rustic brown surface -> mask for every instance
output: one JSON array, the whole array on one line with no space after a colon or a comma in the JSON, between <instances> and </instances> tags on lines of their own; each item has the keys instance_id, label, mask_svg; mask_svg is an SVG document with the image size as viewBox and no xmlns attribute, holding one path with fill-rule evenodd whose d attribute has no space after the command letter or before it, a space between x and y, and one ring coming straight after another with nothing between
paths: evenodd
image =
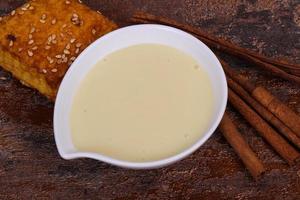
<instances>
[{"instance_id":1,"label":"rustic brown surface","mask_svg":"<svg viewBox=\"0 0 300 200\"><path fill-rule=\"evenodd\" d=\"M289 167L257 134L238 114L232 113L233 117L238 123L241 131L269 170L259 182L254 182L232 149L218 131L213 136L208 142L195 153L184 160L168 167L161 169L143 171L125 170L92 160L86 159L67 161L61 159L58 154L54 143L52 124L53 105L36 92L21 85L7 73L0 69L0 88L0 199L29 199L33 198L76 199L222 199L300 199L300 166ZM259 0L176 0L172 1L142 0L89 0L85 3L94 8L99 9L121 25L125 25L130 15L137 9L165 16L198 26L212 33L225 36L246 47L274 57L284 57L295 62L300 62L300 0ZM272 77L267 73L239 60L228 58L245 75L269 88L272 92L296 111L300 112L300 87ZM5 14L25 1L0 0L0 13Z\"/></svg>"}]
</instances>

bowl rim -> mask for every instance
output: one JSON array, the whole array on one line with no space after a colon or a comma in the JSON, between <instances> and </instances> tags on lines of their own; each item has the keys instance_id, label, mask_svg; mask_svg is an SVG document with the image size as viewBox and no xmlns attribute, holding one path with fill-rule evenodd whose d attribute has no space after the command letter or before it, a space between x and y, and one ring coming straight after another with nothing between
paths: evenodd
<instances>
[{"instance_id":1,"label":"bowl rim","mask_svg":"<svg viewBox=\"0 0 300 200\"><path fill-rule=\"evenodd\" d=\"M162 167L173 163L183 159L194 152L204 144L211 136L215 131L220 123L225 111L227 103L228 93L227 83L224 71L221 64L214 53L212 52L210 48L201 41L192 35L186 32L176 28L164 25L152 24L145 24L141 25L133 25L121 28L111 32L103 36L95 41L91 44L81 53L70 67L66 73L60 85L57 95L54 108L53 124L54 128L54 136L56 145L59 153L62 158L66 159L85 158L89 158L97 160L117 166L125 168L136 169L150 169ZM120 160L107 156L98 153L88 152L80 152L80 151L69 153L64 152L62 145L59 141L58 137L59 138L58 134L63 134L59 129L58 124L60 124L59 120L59 116L63 111L60 109L63 104L65 91L66 77L72 76L72 72L74 67L76 67L76 62L78 58L87 56L89 49L93 48L104 40L110 39L111 37L115 37L120 33L125 32L132 29L155 29L159 30L168 31L173 34L179 33L184 35L184 36L196 41L204 47L209 53L210 59L213 59L220 71L222 86L221 90L223 98L220 104L220 108L217 112L217 116L212 124L204 134L192 145L181 152L177 154L170 157L155 161L141 162L135 162Z\"/></svg>"}]
</instances>

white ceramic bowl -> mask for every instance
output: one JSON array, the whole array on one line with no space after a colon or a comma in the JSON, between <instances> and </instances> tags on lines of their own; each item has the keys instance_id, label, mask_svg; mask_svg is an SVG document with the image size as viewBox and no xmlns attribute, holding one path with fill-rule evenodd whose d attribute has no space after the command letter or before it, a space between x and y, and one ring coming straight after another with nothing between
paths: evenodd
<instances>
[{"instance_id":1,"label":"white ceramic bowl","mask_svg":"<svg viewBox=\"0 0 300 200\"><path fill-rule=\"evenodd\" d=\"M219 124L224 113L227 101L227 84L224 72L218 60L212 51L203 43L191 35L182 31L171 27L159 25L135 25L119 29L108 34L97 40L84 50L75 61L67 72L60 86L56 100L54 114L54 125L55 139L59 154L65 159L84 158L82 157L90 158L126 168L141 169L155 168L165 166L180 160L191 154L201 146L213 133ZM209 75L213 86L213 92L215 100L214 111L213 116L208 129L198 141L187 149L180 153L171 157L161 160L150 162L145 162L141 163L122 161L96 153L88 152L81 152L76 149L72 143L69 122L69 115L74 95L81 81L100 59L109 54L119 49L142 43L153 43L167 45L178 49L190 55L199 62L199 63Z\"/></svg>"}]
</instances>

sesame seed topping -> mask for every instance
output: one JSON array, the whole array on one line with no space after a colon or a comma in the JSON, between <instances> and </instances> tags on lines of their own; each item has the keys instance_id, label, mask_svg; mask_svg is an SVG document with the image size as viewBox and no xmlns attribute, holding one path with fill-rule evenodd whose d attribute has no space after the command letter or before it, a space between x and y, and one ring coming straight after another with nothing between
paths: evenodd
<instances>
[{"instance_id":1,"label":"sesame seed topping","mask_svg":"<svg viewBox=\"0 0 300 200\"><path fill-rule=\"evenodd\" d=\"M47 70L46 69L42 69L42 72L46 74L47 72Z\"/></svg>"},{"instance_id":2,"label":"sesame seed topping","mask_svg":"<svg viewBox=\"0 0 300 200\"><path fill-rule=\"evenodd\" d=\"M67 5L71 3L70 1L66 0L65 3L66 5L67 3Z\"/></svg>"},{"instance_id":3,"label":"sesame seed topping","mask_svg":"<svg viewBox=\"0 0 300 200\"><path fill-rule=\"evenodd\" d=\"M28 37L30 39L32 39L33 35L31 34L29 34Z\"/></svg>"},{"instance_id":4,"label":"sesame seed topping","mask_svg":"<svg viewBox=\"0 0 300 200\"><path fill-rule=\"evenodd\" d=\"M68 43L65 48L69 50L70 48L70 43Z\"/></svg>"},{"instance_id":5,"label":"sesame seed topping","mask_svg":"<svg viewBox=\"0 0 300 200\"><path fill-rule=\"evenodd\" d=\"M24 14L24 11L20 11L19 14L22 15Z\"/></svg>"},{"instance_id":6,"label":"sesame seed topping","mask_svg":"<svg viewBox=\"0 0 300 200\"><path fill-rule=\"evenodd\" d=\"M64 38L64 34L62 33L60 33L60 35L63 39Z\"/></svg>"},{"instance_id":7,"label":"sesame seed topping","mask_svg":"<svg viewBox=\"0 0 300 200\"><path fill-rule=\"evenodd\" d=\"M23 9L27 10L30 6L30 5L31 4L27 3L22 7L22 11Z\"/></svg>"},{"instance_id":8,"label":"sesame seed topping","mask_svg":"<svg viewBox=\"0 0 300 200\"><path fill-rule=\"evenodd\" d=\"M19 47L18 52L21 52L23 49L24 48L20 48Z\"/></svg>"},{"instance_id":9,"label":"sesame seed topping","mask_svg":"<svg viewBox=\"0 0 300 200\"><path fill-rule=\"evenodd\" d=\"M66 56L64 53L61 58L64 59Z\"/></svg>"},{"instance_id":10,"label":"sesame seed topping","mask_svg":"<svg viewBox=\"0 0 300 200\"><path fill-rule=\"evenodd\" d=\"M65 24L61 27L64 28L68 25L66 24Z\"/></svg>"},{"instance_id":11,"label":"sesame seed topping","mask_svg":"<svg viewBox=\"0 0 300 200\"><path fill-rule=\"evenodd\" d=\"M11 16L14 16L16 12L14 9L11 13Z\"/></svg>"},{"instance_id":12,"label":"sesame seed topping","mask_svg":"<svg viewBox=\"0 0 300 200\"><path fill-rule=\"evenodd\" d=\"M14 43L13 40L10 40L9 45L9 47L12 47Z\"/></svg>"},{"instance_id":13,"label":"sesame seed topping","mask_svg":"<svg viewBox=\"0 0 300 200\"><path fill-rule=\"evenodd\" d=\"M42 20L45 20L47 16L45 15L47 14L43 14L41 17Z\"/></svg>"},{"instance_id":14,"label":"sesame seed topping","mask_svg":"<svg viewBox=\"0 0 300 200\"><path fill-rule=\"evenodd\" d=\"M76 58L77 57L72 57L71 56L70 61L74 61Z\"/></svg>"},{"instance_id":15,"label":"sesame seed topping","mask_svg":"<svg viewBox=\"0 0 300 200\"><path fill-rule=\"evenodd\" d=\"M52 34L51 36L53 41L54 40L56 39L56 34Z\"/></svg>"},{"instance_id":16,"label":"sesame seed topping","mask_svg":"<svg viewBox=\"0 0 300 200\"><path fill-rule=\"evenodd\" d=\"M80 50L78 47L75 51L76 54L78 54Z\"/></svg>"},{"instance_id":17,"label":"sesame seed topping","mask_svg":"<svg viewBox=\"0 0 300 200\"><path fill-rule=\"evenodd\" d=\"M63 57L61 56L63 55L59 55L59 54L54 57L59 58Z\"/></svg>"},{"instance_id":18,"label":"sesame seed topping","mask_svg":"<svg viewBox=\"0 0 300 200\"><path fill-rule=\"evenodd\" d=\"M46 45L45 48L47 50L49 50L51 47L52 46Z\"/></svg>"},{"instance_id":19,"label":"sesame seed topping","mask_svg":"<svg viewBox=\"0 0 300 200\"><path fill-rule=\"evenodd\" d=\"M52 19L51 23L52 25L56 24L56 19L54 19L56 18Z\"/></svg>"},{"instance_id":20,"label":"sesame seed topping","mask_svg":"<svg viewBox=\"0 0 300 200\"><path fill-rule=\"evenodd\" d=\"M96 12L101 15L102 15L102 14L98 9Z\"/></svg>"},{"instance_id":21,"label":"sesame seed topping","mask_svg":"<svg viewBox=\"0 0 300 200\"><path fill-rule=\"evenodd\" d=\"M70 41L71 44L75 42L77 40L74 38L73 37Z\"/></svg>"},{"instance_id":22,"label":"sesame seed topping","mask_svg":"<svg viewBox=\"0 0 300 200\"><path fill-rule=\"evenodd\" d=\"M3 80L4 81L8 79L5 77L0 77L0 80Z\"/></svg>"},{"instance_id":23,"label":"sesame seed topping","mask_svg":"<svg viewBox=\"0 0 300 200\"><path fill-rule=\"evenodd\" d=\"M32 40L29 40L28 44L30 45L34 43L34 40L30 39Z\"/></svg>"},{"instance_id":24,"label":"sesame seed topping","mask_svg":"<svg viewBox=\"0 0 300 200\"><path fill-rule=\"evenodd\" d=\"M77 43L76 46L78 48L82 46L82 44L81 43Z\"/></svg>"},{"instance_id":25,"label":"sesame seed topping","mask_svg":"<svg viewBox=\"0 0 300 200\"><path fill-rule=\"evenodd\" d=\"M36 27L32 27L30 31L30 33L34 33L36 29L34 28Z\"/></svg>"},{"instance_id":26,"label":"sesame seed topping","mask_svg":"<svg viewBox=\"0 0 300 200\"><path fill-rule=\"evenodd\" d=\"M94 29L92 29L92 34L95 35L96 34L96 30Z\"/></svg>"},{"instance_id":27,"label":"sesame seed topping","mask_svg":"<svg viewBox=\"0 0 300 200\"><path fill-rule=\"evenodd\" d=\"M38 20L42 23L45 23L46 21L42 19Z\"/></svg>"},{"instance_id":28,"label":"sesame seed topping","mask_svg":"<svg viewBox=\"0 0 300 200\"><path fill-rule=\"evenodd\" d=\"M71 18L71 22L75 25L79 25L83 23L82 22L79 18L78 14L74 13L73 13Z\"/></svg>"},{"instance_id":29,"label":"sesame seed topping","mask_svg":"<svg viewBox=\"0 0 300 200\"><path fill-rule=\"evenodd\" d=\"M64 51L65 54L70 54L70 51L66 49Z\"/></svg>"},{"instance_id":30,"label":"sesame seed topping","mask_svg":"<svg viewBox=\"0 0 300 200\"><path fill-rule=\"evenodd\" d=\"M30 5L29 10L34 10L34 8L35 7L31 6Z\"/></svg>"},{"instance_id":31,"label":"sesame seed topping","mask_svg":"<svg viewBox=\"0 0 300 200\"><path fill-rule=\"evenodd\" d=\"M82 0L78 0L79 3L82 3Z\"/></svg>"},{"instance_id":32,"label":"sesame seed topping","mask_svg":"<svg viewBox=\"0 0 300 200\"><path fill-rule=\"evenodd\" d=\"M52 64L54 61L51 57L47 56L47 59L50 64Z\"/></svg>"},{"instance_id":33,"label":"sesame seed topping","mask_svg":"<svg viewBox=\"0 0 300 200\"><path fill-rule=\"evenodd\" d=\"M58 71L56 70L58 69L54 68L50 71L54 73Z\"/></svg>"},{"instance_id":34,"label":"sesame seed topping","mask_svg":"<svg viewBox=\"0 0 300 200\"><path fill-rule=\"evenodd\" d=\"M56 40L52 40L52 43L55 44L58 42Z\"/></svg>"},{"instance_id":35,"label":"sesame seed topping","mask_svg":"<svg viewBox=\"0 0 300 200\"><path fill-rule=\"evenodd\" d=\"M62 62L65 63L69 62L68 61L68 59L69 58L65 57Z\"/></svg>"},{"instance_id":36,"label":"sesame seed topping","mask_svg":"<svg viewBox=\"0 0 300 200\"><path fill-rule=\"evenodd\" d=\"M30 49L34 50L37 50L38 48L39 47L35 46Z\"/></svg>"},{"instance_id":37,"label":"sesame seed topping","mask_svg":"<svg viewBox=\"0 0 300 200\"><path fill-rule=\"evenodd\" d=\"M27 51L28 55L28 56L32 57L33 56L33 52L29 50Z\"/></svg>"}]
</instances>

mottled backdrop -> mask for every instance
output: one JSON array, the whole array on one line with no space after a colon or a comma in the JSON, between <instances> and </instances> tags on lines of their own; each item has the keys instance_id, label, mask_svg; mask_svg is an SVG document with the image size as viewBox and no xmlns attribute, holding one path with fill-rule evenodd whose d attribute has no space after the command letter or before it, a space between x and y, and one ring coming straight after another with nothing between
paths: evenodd
<instances>
[{"instance_id":1,"label":"mottled backdrop","mask_svg":"<svg viewBox=\"0 0 300 200\"><path fill-rule=\"evenodd\" d=\"M142 171L138 171L122 169L92 160L86 159L68 161L60 159L54 142L52 125L53 105L35 91L23 86L0 68L0 199L37 199L41 198L66 199L197 199L295 199L300 199L300 166L289 167L256 133L232 108L232 115L250 144L269 170L258 182L254 182L232 149L218 131L213 136L208 142L195 153L182 161L171 166L161 169ZM146 0L88 0L84 2L92 8L100 10L122 26L128 24L128 19L134 11L141 10L168 17L199 27L210 33L228 38L244 47L258 51L271 57L284 57L292 62L300 62L300 0L294 0ZM258 83L264 85L292 108L300 113L300 87L271 76L268 72L260 70L251 64L230 57L226 57L242 73ZM25 2L18 0L0 0L0 14L7 13Z\"/></svg>"}]
</instances>

